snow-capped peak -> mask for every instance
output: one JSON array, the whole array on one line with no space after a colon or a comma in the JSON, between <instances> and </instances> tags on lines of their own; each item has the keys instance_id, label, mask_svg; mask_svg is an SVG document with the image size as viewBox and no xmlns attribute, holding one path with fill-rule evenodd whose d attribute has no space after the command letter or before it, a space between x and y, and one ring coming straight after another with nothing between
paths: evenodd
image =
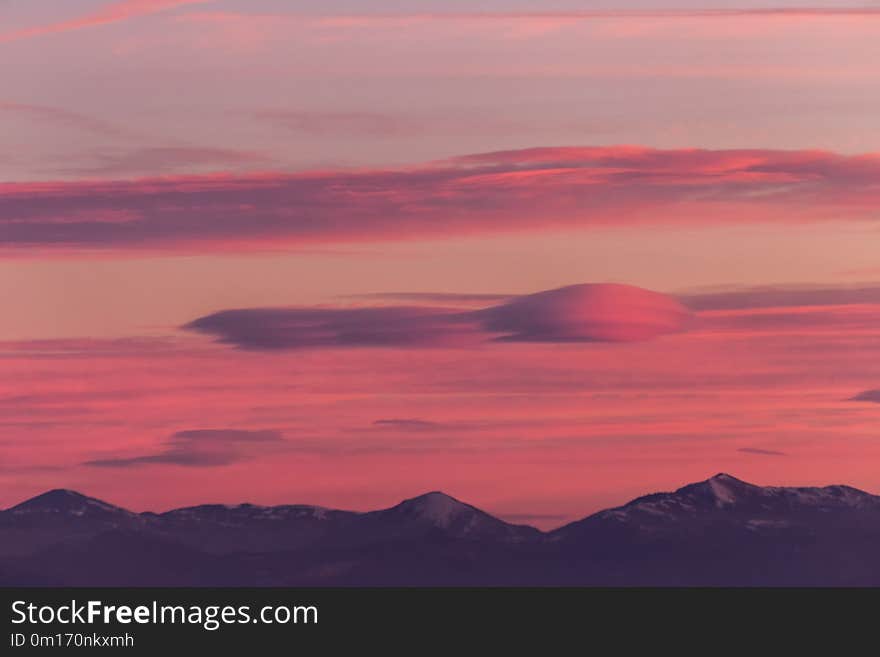
<instances>
[{"instance_id":1,"label":"snow-capped peak","mask_svg":"<svg viewBox=\"0 0 880 657\"><path fill-rule=\"evenodd\" d=\"M685 486L675 491L675 495L684 496L696 502L707 502L718 508L735 505L740 501L759 495L764 490L760 487L743 481L725 473L720 473L704 481Z\"/></svg>"},{"instance_id":2,"label":"snow-capped peak","mask_svg":"<svg viewBox=\"0 0 880 657\"><path fill-rule=\"evenodd\" d=\"M53 489L23 502L7 510L15 515L20 515L40 513L50 513L77 516L83 516L89 514L131 514L125 510L97 499L89 497L68 489Z\"/></svg>"},{"instance_id":3,"label":"snow-capped peak","mask_svg":"<svg viewBox=\"0 0 880 657\"><path fill-rule=\"evenodd\" d=\"M727 484L752 486L752 485L724 472L720 472L709 479L708 481Z\"/></svg>"},{"instance_id":4,"label":"snow-capped peak","mask_svg":"<svg viewBox=\"0 0 880 657\"><path fill-rule=\"evenodd\" d=\"M752 514L753 519L769 514L785 515L800 510L814 510L823 511L864 508L880 508L880 498L848 486L806 487L763 487L746 482L725 473L720 473L706 480L688 485L669 493L656 493L638 498L621 507L600 512L596 516L624 522L636 519L639 523L684 520L700 514L731 511L740 514Z\"/></svg>"},{"instance_id":5,"label":"snow-capped peak","mask_svg":"<svg viewBox=\"0 0 880 657\"><path fill-rule=\"evenodd\" d=\"M464 513L474 511L470 507L450 496L438 491L434 491L404 501L397 507L401 510L429 521L437 527L448 527L453 521Z\"/></svg>"},{"instance_id":6,"label":"snow-capped peak","mask_svg":"<svg viewBox=\"0 0 880 657\"><path fill-rule=\"evenodd\" d=\"M705 482L707 485L718 506L735 504L739 495L744 491L748 491L752 489L758 489L759 487L751 485L725 473L719 473Z\"/></svg>"}]
</instances>

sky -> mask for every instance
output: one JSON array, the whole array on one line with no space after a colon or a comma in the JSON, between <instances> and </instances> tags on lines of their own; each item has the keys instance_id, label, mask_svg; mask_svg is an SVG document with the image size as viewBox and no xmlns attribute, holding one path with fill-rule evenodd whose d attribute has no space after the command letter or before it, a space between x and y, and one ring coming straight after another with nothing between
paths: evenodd
<instances>
[{"instance_id":1,"label":"sky","mask_svg":"<svg viewBox=\"0 0 880 657\"><path fill-rule=\"evenodd\" d=\"M210 502L309 503L356 510L382 507L429 490L441 490L505 518L550 528L648 492L668 490L724 471L754 483L788 485L850 484L879 494L880 328L880 2L684 1L486 1L110 0L0 0L0 301L0 507L55 487L71 488L140 511Z\"/></svg>"}]
</instances>

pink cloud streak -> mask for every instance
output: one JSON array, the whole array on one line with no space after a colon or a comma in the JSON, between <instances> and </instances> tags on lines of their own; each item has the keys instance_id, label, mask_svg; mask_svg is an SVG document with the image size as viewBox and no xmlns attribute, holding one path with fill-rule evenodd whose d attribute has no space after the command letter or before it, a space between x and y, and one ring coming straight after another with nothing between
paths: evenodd
<instances>
[{"instance_id":1,"label":"pink cloud streak","mask_svg":"<svg viewBox=\"0 0 880 657\"><path fill-rule=\"evenodd\" d=\"M184 176L129 180L0 184L0 246L10 250L43 247L66 249L245 250L302 244L394 240L631 225L698 225L751 222L796 223L812 221L876 219L880 195L880 154L844 155L823 151L656 149L640 147L539 148L474 155L402 169ZM109 222L90 217L123 217Z\"/></svg>"},{"instance_id":2,"label":"pink cloud streak","mask_svg":"<svg viewBox=\"0 0 880 657\"><path fill-rule=\"evenodd\" d=\"M500 11L398 12L331 14L324 14L320 12L300 13L243 13L216 11L190 13L180 18L185 21L228 22L251 19L286 18L314 21L328 27L357 27L390 22L405 24L424 21L462 21L469 20L492 21L553 21L572 22L602 19L664 19L765 17L793 18L880 17L880 8L864 6L844 7L784 7L665 9L650 10L642 9L607 9L576 11Z\"/></svg>"},{"instance_id":3,"label":"pink cloud streak","mask_svg":"<svg viewBox=\"0 0 880 657\"><path fill-rule=\"evenodd\" d=\"M0 42L7 42L34 37L83 29L122 21L187 5L208 3L213 0L122 0L124 1L110 3L93 13L65 21L27 28L0 34Z\"/></svg>"}]
</instances>

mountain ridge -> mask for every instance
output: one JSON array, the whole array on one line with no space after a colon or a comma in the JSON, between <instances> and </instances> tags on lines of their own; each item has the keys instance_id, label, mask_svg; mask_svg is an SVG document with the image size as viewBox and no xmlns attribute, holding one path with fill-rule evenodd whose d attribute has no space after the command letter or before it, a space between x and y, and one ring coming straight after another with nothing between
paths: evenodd
<instances>
[{"instance_id":1,"label":"mountain ridge","mask_svg":"<svg viewBox=\"0 0 880 657\"><path fill-rule=\"evenodd\" d=\"M165 511L136 513L69 490L53 489L0 512L0 583L61 586L118 585L218 586L497 586L523 585L534 586L880 586L880 497L849 486L801 487L758 486L721 473L669 492L651 493L547 531L508 522L437 490L373 511L344 511L309 505L204 504Z\"/></svg>"},{"instance_id":2,"label":"mountain ridge","mask_svg":"<svg viewBox=\"0 0 880 657\"><path fill-rule=\"evenodd\" d=\"M222 513L239 513L249 511L268 517L297 513L311 513L317 517L330 513L357 515L389 513L407 513L414 516L428 517L442 525L449 522L452 517L468 510L512 526L530 528L544 534L551 534L567 525L545 531L524 523L509 523L500 516L492 514L439 490L429 491L403 500L392 506L373 510L356 511L309 504L292 503L265 505L246 502L237 504L207 503L173 508L163 511L133 511L71 489L57 488L43 492L5 509L0 509L0 514L12 513L17 515L40 512L69 512L73 515L79 515L79 511L121 512L130 516L161 517L209 512ZM671 491L649 493L635 498L619 506L600 510L573 522L579 522L608 513L678 496L702 497L713 502L718 508L743 502L743 494L750 497L763 494L787 495L800 494L806 503L811 495L815 502L838 500L842 505L848 501L855 504L866 501L875 501L880 505L880 496L845 484L834 484L823 486L762 486L745 481L723 472L703 480L688 484Z\"/></svg>"}]
</instances>

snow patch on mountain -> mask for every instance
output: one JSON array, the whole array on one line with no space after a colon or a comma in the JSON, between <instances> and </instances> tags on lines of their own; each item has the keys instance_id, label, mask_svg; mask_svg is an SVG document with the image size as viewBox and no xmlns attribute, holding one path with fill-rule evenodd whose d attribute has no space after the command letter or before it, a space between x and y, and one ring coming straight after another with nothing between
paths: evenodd
<instances>
[{"instance_id":1,"label":"snow patch on mountain","mask_svg":"<svg viewBox=\"0 0 880 657\"><path fill-rule=\"evenodd\" d=\"M709 480L708 484L716 500L717 506L722 506L726 504L734 504L736 501L736 493L724 478L719 477L715 477Z\"/></svg>"},{"instance_id":2,"label":"snow patch on mountain","mask_svg":"<svg viewBox=\"0 0 880 657\"><path fill-rule=\"evenodd\" d=\"M775 518L797 512L830 513L851 510L874 509L880 511L880 497L846 486L808 487L763 487L748 483L721 472L709 479L682 487L673 492L651 494L636 499L621 507L602 511L580 522L595 520L609 520L643 529L667 525L671 526L716 513L730 514L730 518L749 514L738 520L750 529L781 527Z\"/></svg>"},{"instance_id":3,"label":"snow patch on mountain","mask_svg":"<svg viewBox=\"0 0 880 657\"><path fill-rule=\"evenodd\" d=\"M435 491L404 501L398 508L429 522L440 528L448 528L457 520L468 514L474 514L469 520L469 527L473 527L477 521L477 511L471 507L441 492Z\"/></svg>"},{"instance_id":4,"label":"snow patch on mountain","mask_svg":"<svg viewBox=\"0 0 880 657\"><path fill-rule=\"evenodd\" d=\"M319 520L326 520L331 513L344 513L318 506L305 505L264 506L245 503L236 505L224 504L202 505L177 509L161 514L162 518L171 519L188 518L197 521L207 521L223 524L230 524L255 520L260 521L281 521L308 518Z\"/></svg>"}]
</instances>

